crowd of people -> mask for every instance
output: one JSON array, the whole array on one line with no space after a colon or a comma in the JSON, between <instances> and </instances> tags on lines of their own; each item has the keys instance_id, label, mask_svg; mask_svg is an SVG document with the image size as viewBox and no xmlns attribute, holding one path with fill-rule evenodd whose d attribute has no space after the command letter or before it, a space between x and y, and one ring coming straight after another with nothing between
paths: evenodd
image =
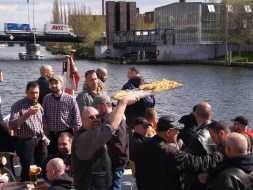
<instances>
[{"instance_id":1,"label":"crowd of people","mask_svg":"<svg viewBox=\"0 0 253 190\"><path fill-rule=\"evenodd\" d=\"M108 94L105 82L108 77L106 69L101 67L96 70L88 70L85 74L85 80L82 91L75 97L64 92L64 79L59 75L54 74L53 69L50 65L43 65L40 69L40 78L35 81L28 82L25 90L26 96L13 104L11 108L9 123L4 123L0 108L0 152L16 152L22 166L20 182L30 181L29 166L35 164L41 168L41 174L51 186L50 190L64 189L89 190L121 190L122 177L126 168L131 167L136 179L136 185L139 190L194 190L217 189L253 189L253 159L252 155L253 132L248 128L249 122L245 116L238 116L232 119L233 124L230 128L225 121L212 119L213 112L212 107L208 102L201 102L193 107L192 113L182 116L179 120L172 115L164 115L159 118L155 108L155 100L154 96L140 98L130 93L114 104ZM127 72L128 81L121 90L132 90L146 83L137 67L130 67ZM3 172L0 176L0 183L9 183L9 176ZM0 157L0 166L4 166L6 162L6 157ZM0 82L3 82L3 73L0 69Z\"/></svg>"}]
</instances>

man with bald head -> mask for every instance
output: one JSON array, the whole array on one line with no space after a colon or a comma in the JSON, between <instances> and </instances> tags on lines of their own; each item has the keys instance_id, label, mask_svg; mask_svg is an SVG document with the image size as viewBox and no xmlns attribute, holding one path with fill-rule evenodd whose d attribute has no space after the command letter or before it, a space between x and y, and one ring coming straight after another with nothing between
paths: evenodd
<instances>
[{"instance_id":1,"label":"man with bald head","mask_svg":"<svg viewBox=\"0 0 253 190\"><path fill-rule=\"evenodd\" d=\"M38 101L42 106L43 102L43 98L48 94L52 92L51 91L49 87L49 80L52 76L53 74L53 70L51 66L49 65L42 65L40 69L40 71L41 77L36 81L39 85L40 92Z\"/></svg>"},{"instance_id":2,"label":"man with bald head","mask_svg":"<svg viewBox=\"0 0 253 190\"><path fill-rule=\"evenodd\" d=\"M63 160L59 158L54 158L49 161L46 166L46 172L47 178L51 183L50 182L51 186L48 190L62 190L73 189L73 178L68 176L69 175L65 173L65 166Z\"/></svg>"},{"instance_id":3,"label":"man with bald head","mask_svg":"<svg viewBox=\"0 0 253 190\"><path fill-rule=\"evenodd\" d=\"M82 127L78 130L74 138L72 145L72 168L74 176L76 190L90 190L95 189L100 190L105 189L103 190L111 189L112 185L112 178L111 161L106 148L105 145L116 131L117 131L124 114L125 109L128 104L135 103L139 99L133 96L129 95L121 99L115 109L108 118L107 117L102 125L101 122L101 117L97 109L90 107L85 108L81 116L82 123Z\"/></svg>"},{"instance_id":4,"label":"man with bald head","mask_svg":"<svg viewBox=\"0 0 253 190\"><path fill-rule=\"evenodd\" d=\"M226 137L225 148L225 152L228 158L223 161L215 171L211 173L207 176L207 174L200 174L203 176L199 177L202 183L206 183L208 189L213 189L217 190L220 189L224 189L251 190L253 187L253 157L248 155L248 143L246 138L244 135L237 133L231 133Z\"/></svg>"},{"instance_id":5,"label":"man with bald head","mask_svg":"<svg viewBox=\"0 0 253 190\"><path fill-rule=\"evenodd\" d=\"M107 71L105 68L101 67L97 68L96 72L98 79L98 84L103 90L104 91L106 92L106 90L107 92L106 87L104 83L108 78Z\"/></svg>"},{"instance_id":6,"label":"man with bald head","mask_svg":"<svg viewBox=\"0 0 253 190\"><path fill-rule=\"evenodd\" d=\"M194 138L191 143L184 148L184 152L185 151L194 155L201 156L206 156L207 154L211 154L215 152L216 152L216 146L214 142L212 140L210 134L208 130L208 126L211 122L212 116L212 109L211 105L205 102L203 102L196 105L196 110L195 114L198 125L194 130ZM206 189L205 185L201 184L198 179L197 175L185 175L184 178L185 186L187 190L202 190Z\"/></svg>"},{"instance_id":7,"label":"man with bald head","mask_svg":"<svg viewBox=\"0 0 253 190\"><path fill-rule=\"evenodd\" d=\"M99 79L103 82L104 82L108 79L107 70L105 68L101 67L99 67L98 69L97 67L96 73Z\"/></svg>"}]
</instances>

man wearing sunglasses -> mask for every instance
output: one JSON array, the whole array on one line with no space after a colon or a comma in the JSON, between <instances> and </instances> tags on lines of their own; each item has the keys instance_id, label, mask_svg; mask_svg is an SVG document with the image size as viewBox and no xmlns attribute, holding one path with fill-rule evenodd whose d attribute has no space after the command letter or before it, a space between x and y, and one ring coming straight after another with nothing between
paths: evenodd
<instances>
[{"instance_id":1,"label":"man wearing sunglasses","mask_svg":"<svg viewBox=\"0 0 253 190\"><path fill-rule=\"evenodd\" d=\"M75 185L75 189L78 190L87 189L85 190L98 189L111 189L112 185L112 180L111 161L109 156L105 145L109 140L116 132L122 120L126 106L130 104L135 103L139 99L133 96L129 95L121 99L115 109L108 118L107 117L102 125L101 122L101 117L99 114L98 110L92 107L87 107L83 112L81 117L82 121L82 127L77 132L74 138L72 145L72 167L74 175Z\"/></svg>"},{"instance_id":2,"label":"man wearing sunglasses","mask_svg":"<svg viewBox=\"0 0 253 190\"><path fill-rule=\"evenodd\" d=\"M141 144L144 140L148 132L148 128L152 125L148 123L148 121L143 117L138 117L134 122L134 131L132 136L130 140L130 160L135 161L136 152L137 152Z\"/></svg>"}]
</instances>

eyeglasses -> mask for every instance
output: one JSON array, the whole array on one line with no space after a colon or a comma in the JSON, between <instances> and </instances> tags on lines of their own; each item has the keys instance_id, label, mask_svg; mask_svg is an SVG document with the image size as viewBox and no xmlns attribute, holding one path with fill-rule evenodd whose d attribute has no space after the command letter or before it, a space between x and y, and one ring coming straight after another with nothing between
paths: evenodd
<instances>
[{"instance_id":1,"label":"eyeglasses","mask_svg":"<svg viewBox=\"0 0 253 190\"><path fill-rule=\"evenodd\" d=\"M94 115L88 116L88 119L92 120L96 118L96 119L100 119L101 117L101 115L97 114L98 115Z\"/></svg>"}]
</instances>

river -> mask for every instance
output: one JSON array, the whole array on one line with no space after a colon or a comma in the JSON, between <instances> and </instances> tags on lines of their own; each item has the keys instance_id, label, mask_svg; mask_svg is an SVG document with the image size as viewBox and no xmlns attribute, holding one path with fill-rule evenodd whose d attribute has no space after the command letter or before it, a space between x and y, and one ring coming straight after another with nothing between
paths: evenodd
<instances>
[{"instance_id":1,"label":"river","mask_svg":"<svg viewBox=\"0 0 253 190\"><path fill-rule=\"evenodd\" d=\"M156 106L160 116L171 112L177 115L184 115L190 113L194 104L201 102L207 102L211 104L213 108L213 119L221 119L225 121L229 124L232 124L230 119L240 115L244 115L248 117L251 125L253 121L253 85L252 81L253 75L253 69L249 68L243 68L202 65L139 65L141 74L147 82L150 82L164 78L170 80L182 83L183 87L162 92L156 94ZM18 52L25 51L25 47L6 47L0 49L0 67L4 72L4 82L0 84L0 95L2 98L2 111L4 115L8 114L13 103L25 96L25 87L28 81L35 80L39 77L39 69L42 64L51 64L55 73L61 75L63 56L53 56L42 48L42 53L46 59L39 61L22 61L18 60ZM81 92L84 79L84 73L88 70L97 68L101 66L107 68L109 78L105 83L108 89L109 95L120 90L127 81L127 72L128 68L136 65L120 65L107 63L96 61L76 60L75 63L82 76L79 85L77 93Z\"/></svg>"}]
</instances>

